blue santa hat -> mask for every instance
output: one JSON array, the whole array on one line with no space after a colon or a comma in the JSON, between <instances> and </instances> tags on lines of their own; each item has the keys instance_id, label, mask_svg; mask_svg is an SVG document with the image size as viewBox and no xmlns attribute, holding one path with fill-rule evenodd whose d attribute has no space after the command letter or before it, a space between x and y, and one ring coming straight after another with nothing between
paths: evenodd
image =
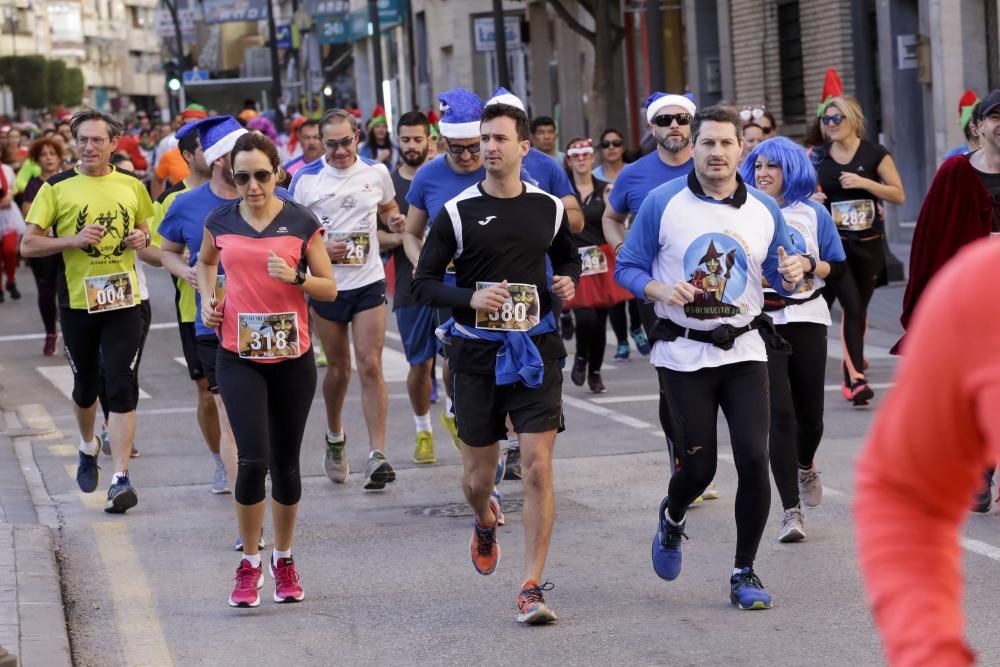
<instances>
[{"instance_id":1,"label":"blue santa hat","mask_svg":"<svg viewBox=\"0 0 1000 667\"><path fill-rule=\"evenodd\" d=\"M668 106L679 106L692 116L696 113L696 107L693 95L689 93L681 94L671 94L660 92L654 92L645 102L647 121L651 123L661 109Z\"/></svg>"},{"instance_id":2,"label":"blue santa hat","mask_svg":"<svg viewBox=\"0 0 1000 667\"><path fill-rule=\"evenodd\" d=\"M497 104L503 104L511 106L526 112L526 109L521 99L504 87L500 87L494 92L492 97L484 104L487 107Z\"/></svg>"},{"instance_id":3,"label":"blue santa hat","mask_svg":"<svg viewBox=\"0 0 1000 667\"><path fill-rule=\"evenodd\" d=\"M480 134L481 118L484 106L482 100L474 93L461 87L439 94L440 109L443 113L439 126L442 136L451 139L461 139L478 138Z\"/></svg>"},{"instance_id":4,"label":"blue santa hat","mask_svg":"<svg viewBox=\"0 0 1000 667\"><path fill-rule=\"evenodd\" d=\"M201 147L207 164L211 166L215 160L225 156L231 152L238 138L247 132L234 117L226 115L210 117L192 124L197 127Z\"/></svg>"}]
</instances>

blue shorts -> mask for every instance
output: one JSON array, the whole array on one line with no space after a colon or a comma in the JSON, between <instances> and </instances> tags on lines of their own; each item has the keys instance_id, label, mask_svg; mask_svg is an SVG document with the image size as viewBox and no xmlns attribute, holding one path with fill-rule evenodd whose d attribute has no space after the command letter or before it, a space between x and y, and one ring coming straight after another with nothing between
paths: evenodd
<instances>
[{"instance_id":1,"label":"blue shorts","mask_svg":"<svg viewBox=\"0 0 1000 667\"><path fill-rule=\"evenodd\" d=\"M334 302L319 301L309 298L310 304L318 316L326 320L345 323L350 323L355 315L361 312L375 308L386 304L386 281L383 279L359 288L339 291L337 298Z\"/></svg>"},{"instance_id":2,"label":"blue shorts","mask_svg":"<svg viewBox=\"0 0 1000 667\"><path fill-rule=\"evenodd\" d=\"M435 333L437 314L434 308L424 305L413 305L396 307L395 314L398 327L402 339L406 361L413 366L419 365L433 358L437 348L437 339Z\"/></svg>"}]
</instances>

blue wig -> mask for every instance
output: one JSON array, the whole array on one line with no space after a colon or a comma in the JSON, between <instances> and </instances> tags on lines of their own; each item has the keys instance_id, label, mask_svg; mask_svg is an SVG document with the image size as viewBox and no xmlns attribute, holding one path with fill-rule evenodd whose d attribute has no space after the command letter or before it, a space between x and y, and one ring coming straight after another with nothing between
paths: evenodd
<instances>
[{"instance_id":1,"label":"blue wig","mask_svg":"<svg viewBox=\"0 0 1000 667\"><path fill-rule=\"evenodd\" d=\"M817 190L817 178L815 170L803 148L787 138L779 136L762 142L750 153L740 170L743 180L749 185L756 187L755 166L758 158L762 157L781 166L783 177L783 206L788 206L806 199Z\"/></svg>"}]
</instances>

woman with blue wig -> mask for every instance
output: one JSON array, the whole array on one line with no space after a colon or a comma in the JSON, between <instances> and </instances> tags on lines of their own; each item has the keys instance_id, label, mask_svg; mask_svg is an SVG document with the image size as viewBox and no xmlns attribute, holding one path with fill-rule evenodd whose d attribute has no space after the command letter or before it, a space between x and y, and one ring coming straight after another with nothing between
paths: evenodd
<instances>
[{"instance_id":1,"label":"woman with blue wig","mask_svg":"<svg viewBox=\"0 0 1000 667\"><path fill-rule=\"evenodd\" d=\"M794 296L784 297L765 285L765 311L769 312L781 337L791 345L790 354L768 350L771 415L769 453L773 476L781 498L784 514L779 536L780 542L796 542L805 539L802 506L817 507L822 501L822 486L814 458L823 434L824 389L827 348L827 328L831 323L829 308L821 293L826 281L834 281L843 273L846 257L832 217L826 209L809 198L816 189L816 174L804 149L786 138L778 137L760 143L751 153L740 170L744 181L775 198L780 206L797 254L807 263L805 278Z\"/></svg>"}]
</instances>

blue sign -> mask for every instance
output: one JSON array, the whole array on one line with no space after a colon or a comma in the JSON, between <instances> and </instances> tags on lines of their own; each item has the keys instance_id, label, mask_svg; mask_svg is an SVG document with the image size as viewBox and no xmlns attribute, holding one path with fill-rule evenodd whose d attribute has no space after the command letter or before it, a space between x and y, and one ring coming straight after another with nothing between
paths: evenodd
<instances>
[{"instance_id":1,"label":"blue sign","mask_svg":"<svg viewBox=\"0 0 1000 667\"><path fill-rule=\"evenodd\" d=\"M289 24L276 25L276 47L280 49L291 49L293 45L292 40L292 26Z\"/></svg>"},{"instance_id":2,"label":"blue sign","mask_svg":"<svg viewBox=\"0 0 1000 667\"><path fill-rule=\"evenodd\" d=\"M316 18L317 23L318 41L320 45L333 44L347 44L351 42L351 38L348 21L346 15L323 15Z\"/></svg>"},{"instance_id":3,"label":"blue sign","mask_svg":"<svg viewBox=\"0 0 1000 667\"><path fill-rule=\"evenodd\" d=\"M263 20L267 18L267 0L202 0L204 23L209 24L231 22Z\"/></svg>"},{"instance_id":4,"label":"blue sign","mask_svg":"<svg viewBox=\"0 0 1000 667\"><path fill-rule=\"evenodd\" d=\"M209 81L209 72L206 70L194 69L196 70L188 70L183 72L182 76L184 83L190 83L196 81Z\"/></svg>"}]
</instances>

